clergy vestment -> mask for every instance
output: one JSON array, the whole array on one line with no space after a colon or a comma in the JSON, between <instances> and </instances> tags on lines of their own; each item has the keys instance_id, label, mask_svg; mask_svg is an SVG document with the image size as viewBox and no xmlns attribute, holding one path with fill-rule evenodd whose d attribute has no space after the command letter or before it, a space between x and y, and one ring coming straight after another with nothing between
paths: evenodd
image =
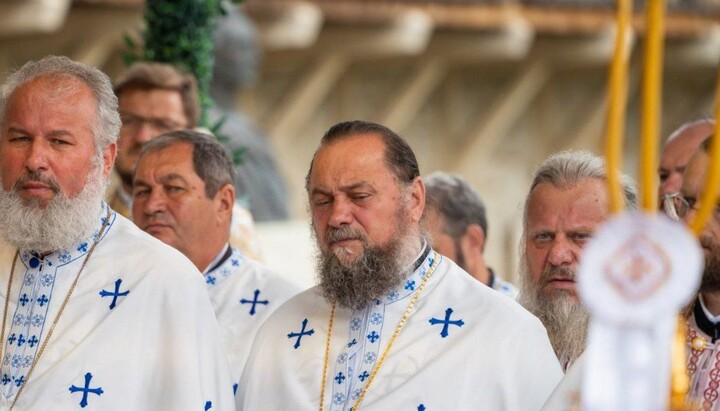
<instances>
[{"instance_id":1,"label":"clergy vestment","mask_svg":"<svg viewBox=\"0 0 720 411\"><path fill-rule=\"evenodd\" d=\"M237 250L231 247L227 247L222 250L219 260L210 266L205 276L210 300L215 312L227 353L233 382L238 382L249 353L253 339L263 322L275 309L292 296L301 291L300 287L272 272L266 266L246 258Z\"/></svg>"},{"instance_id":2,"label":"clergy vestment","mask_svg":"<svg viewBox=\"0 0 720 411\"><path fill-rule=\"evenodd\" d=\"M700 296L694 303L692 312L687 319L688 331L687 336L688 352L687 370L691 378L688 396L698 411L720 411L719 393L720 389L720 318L714 318L704 306Z\"/></svg>"},{"instance_id":3,"label":"clergy vestment","mask_svg":"<svg viewBox=\"0 0 720 411\"><path fill-rule=\"evenodd\" d=\"M450 260L427 248L416 263L416 269L402 283L365 309L355 310L337 307L334 315L324 391L324 410L349 410L360 395L413 296L426 277L430 276L405 325L389 352L373 383L368 389L360 408L371 410L467 410L471 409L529 411L538 410L563 375L545 331L540 322L513 300L479 283ZM295 296L273 313L258 332L236 396L239 410L317 410L320 399L330 307L315 287Z\"/></svg>"},{"instance_id":4,"label":"clergy vestment","mask_svg":"<svg viewBox=\"0 0 720 411\"><path fill-rule=\"evenodd\" d=\"M201 275L185 256L142 231L104 204L94 234L74 246L42 257L29 250L20 250L15 266L4 334L2 364L0 375L0 410L7 410L15 399L23 382L25 386L16 403L15 410L183 410L233 410L232 385L216 322ZM0 250L0 295L6 302L6 289L16 248L2 243ZM46 346L42 346L84 261L85 266ZM106 219L108 223L91 256L86 258ZM34 370L27 376L37 358Z\"/></svg>"}]
</instances>

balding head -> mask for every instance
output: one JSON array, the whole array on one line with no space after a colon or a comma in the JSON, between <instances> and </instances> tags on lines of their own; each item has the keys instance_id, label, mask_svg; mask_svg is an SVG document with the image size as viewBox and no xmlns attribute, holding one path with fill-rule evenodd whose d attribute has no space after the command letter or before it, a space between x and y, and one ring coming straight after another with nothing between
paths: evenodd
<instances>
[{"instance_id":1,"label":"balding head","mask_svg":"<svg viewBox=\"0 0 720 411\"><path fill-rule=\"evenodd\" d=\"M668 138L662 150L659 168L660 185L659 190L660 199L667 194L678 192L682 184L682 175L692 155L697 149L703 141L713 134L715 124L713 119L703 119L686 123L681 126L672 133Z\"/></svg>"}]
</instances>

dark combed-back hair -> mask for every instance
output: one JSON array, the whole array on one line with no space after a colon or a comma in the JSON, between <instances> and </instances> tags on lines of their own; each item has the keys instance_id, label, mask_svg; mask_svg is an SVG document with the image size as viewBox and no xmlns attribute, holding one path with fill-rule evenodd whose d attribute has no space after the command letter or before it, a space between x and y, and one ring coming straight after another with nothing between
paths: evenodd
<instances>
[{"instance_id":1,"label":"dark combed-back hair","mask_svg":"<svg viewBox=\"0 0 720 411\"><path fill-rule=\"evenodd\" d=\"M345 138L358 135L369 134L376 135L381 138L385 146L385 161L390 170L392 170L399 182L404 186L411 184L416 177L420 176L420 172L418 163L414 153L406 141L393 131L382 125L375 123L358 120L337 123L333 126L324 134L316 151L306 177L306 189L309 189L309 181L315 156L322 147Z\"/></svg>"},{"instance_id":2,"label":"dark combed-back hair","mask_svg":"<svg viewBox=\"0 0 720 411\"><path fill-rule=\"evenodd\" d=\"M144 144L140 158L152 153L161 151L177 144L189 144L193 147L192 157L194 172L204 181L207 198L213 198L221 188L227 184L234 185L235 176L233 164L225 149L213 136L192 130L180 130L166 133L151 140Z\"/></svg>"},{"instance_id":3,"label":"dark combed-back hair","mask_svg":"<svg viewBox=\"0 0 720 411\"><path fill-rule=\"evenodd\" d=\"M200 114L199 92L196 78L192 74L183 72L168 63L144 62L136 62L115 82L114 91L119 98L124 91L133 90L150 90L159 89L179 92L182 101L184 113L188 120L187 128L192 128L198 125Z\"/></svg>"},{"instance_id":4,"label":"dark combed-back hair","mask_svg":"<svg viewBox=\"0 0 720 411\"><path fill-rule=\"evenodd\" d=\"M485 205L476 191L459 175L442 172L435 172L423 178L426 189L426 206L438 211L443 218L445 233L454 239L462 237L470 224L477 224L483 231L487 240L488 228Z\"/></svg>"}]
</instances>

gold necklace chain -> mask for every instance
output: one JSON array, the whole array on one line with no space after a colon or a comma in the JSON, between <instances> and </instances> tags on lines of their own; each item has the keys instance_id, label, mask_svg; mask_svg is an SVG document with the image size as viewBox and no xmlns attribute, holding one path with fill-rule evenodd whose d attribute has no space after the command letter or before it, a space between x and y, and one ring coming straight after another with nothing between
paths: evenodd
<instances>
[{"instance_id":1,"label":"gold necklace chain","mask_svg":"<svg viewBox=\"0 0 720 411\"><path fill-rule=\"evenodd\" d=\"M392 346L403 328L406 324L409 317L425 286L439 263L439 257L437 253L433 252L433 262L417 290L413 296L380 357L378 361L371 372L366 384L351 409L354 411L358 410L371 384L374 380L385 360ZM330 342L336 304L333 302L331 309L328 325L328 331L326 341L324 363L320 395L319 410L323 411L324 403L324 394L329 360Z\"/></svg>"},{"instance_id":2,"label":"gold necklace chain","mask_svg":"<svg viewBox=\"0 0 720 411\"><path fill-rule=\"evenodd\" d=\"M20 386L9 409L12 410L30 378L51 337L56 326L65 309L74 290L79 280L81 274L93 252L103 235L109 223L110 217L110 209L108 208L107 215L99 233L88 252L55 318L35 358L32 363L25 380ZM3 358L3 351L5 343L5 329L8 311L12 281L17 260L19 256L19 249L17 249L13 259L7 288L7 292L5 300L2 327L0 334L0 362Z\"/></svg>"}]
</instances>

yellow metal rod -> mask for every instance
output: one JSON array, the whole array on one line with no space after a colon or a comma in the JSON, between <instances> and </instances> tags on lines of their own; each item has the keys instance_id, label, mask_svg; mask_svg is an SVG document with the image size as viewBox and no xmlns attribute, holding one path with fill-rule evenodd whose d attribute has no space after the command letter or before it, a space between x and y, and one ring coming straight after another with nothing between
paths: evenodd
<instances>
[{"instance_id":1,"label":"yellow metal rod","mask_svg":"<svg viewBox=\"0 0 720 411\"><path fill-rule=\"evenodd\" d=\"M620 213L623 209L622 192L619 181L619 172L621 168L622 160L623 134L625 122L628 81L629 47L630 24L632 9L631 0L617 0L617 15L615 48L609 76L609 104L606 130L607 134L606 145L606 160L610 209L611 213Z\"/></svg>"},{"instance_id":2,"label":"yellow metal rod","mask_svg":"<svg viewBox=\"0 0 720 411\"><path fill-rule=\"evenodd\" d=\"M710 147L710 159L708 172L705 184L705 189L700 200L700 207L695 218L690 224L690 229L695 235L699 235L706 224L710 219L714 210L715 210L720 192L720 146L717 137L720 133L720 121L716 121L720 116L720 73L719 71L717 82L716 99L715 130Z\"/></svg>"},{"instance_id":3,"label":"yellow metal rod","mask_svg":"<svg viewBox=\"0 0 720 411\"><path fill-rule=\"evenodd\" d=\"M644 51L644 59L642 85L642 113L640 163L639 178L640 186L641 204L644 211L654 213L658 209L657 198L657 180L656 176L659 136L659 122L662 106L662 78L664 34L664 17L665 5L663 0L649 0L647 4L646 17L647 27Z\"/></svg>"}]
</instances>

